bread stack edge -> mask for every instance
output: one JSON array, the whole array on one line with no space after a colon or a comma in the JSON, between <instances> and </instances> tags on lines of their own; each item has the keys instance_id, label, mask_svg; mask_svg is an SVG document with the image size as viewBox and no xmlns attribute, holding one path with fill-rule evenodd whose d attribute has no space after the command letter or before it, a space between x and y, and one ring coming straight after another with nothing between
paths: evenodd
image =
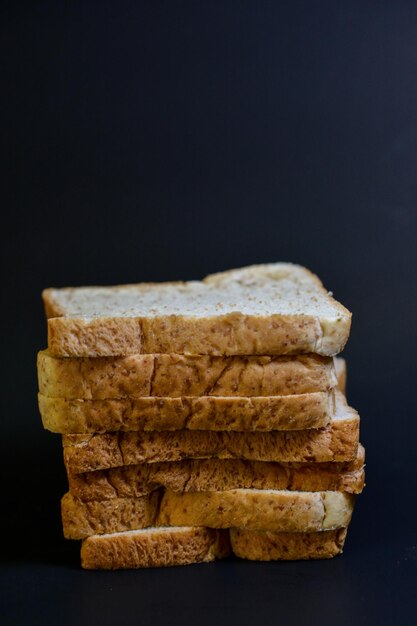
<instances>
[{"instance_id":1,"label":"bread stack edge","mask_svg":"<svg viewBox=\"0 0 417 626\"><path fill-rule=\"evenodd\" d=\"M365 452L359 441L359 414L345 400L346 363L337 357L349 337L351 314L328 293L315 275L300 266L284 263L248 267L209 276L202 281L45 290L43 296L48 323L48 348L38 353L39 406L44 428L61 435L69 487L61 502L63 530L67 539L82 540L81 563L86 569L116 569L176 565L211 561L231 554L250 560L284 560L330 558L342 552L356 497L364 487Z\"/></svg>"}]
</instances>

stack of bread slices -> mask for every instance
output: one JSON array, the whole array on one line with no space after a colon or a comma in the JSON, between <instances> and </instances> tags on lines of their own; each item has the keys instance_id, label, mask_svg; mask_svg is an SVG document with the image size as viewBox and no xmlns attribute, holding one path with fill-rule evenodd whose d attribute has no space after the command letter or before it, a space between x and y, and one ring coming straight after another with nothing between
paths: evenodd
<instances>
[{"instance_id":1,"label":"stack of bread slices","mask_svg":"<svg viewBox=\"0 0 417 626\"><path fill-rule=\"evenodd\" d=\"M65 538L82 540L81 559L84 568L111 569L198 563L234 554L252 560L329 558L342 551L355 500L364 486L364 449L359 443L359 415L347 404L344 393L345 361L333 357L343 349L350 331L351 314L328 293L316 276L298 265L278 263L248 267L210 276L202 281L46 290L43 295L48 322L48 349L38 354L39 404L44 427L62 435L69 490L62 499L62 519Z\"/></svg>"}]
</instances>

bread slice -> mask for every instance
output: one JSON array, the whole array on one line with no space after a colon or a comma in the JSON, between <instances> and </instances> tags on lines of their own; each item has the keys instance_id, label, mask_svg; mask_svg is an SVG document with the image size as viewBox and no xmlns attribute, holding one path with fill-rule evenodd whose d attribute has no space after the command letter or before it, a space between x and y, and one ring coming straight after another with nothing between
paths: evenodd
<instances>
[{"instance_id":1,"label":"bread slice","mask_svg":"<svg viewBox=\"0 0 417 626\"><path fill-rule=\"evenodd\" d=\"M84 569L125 569L172 566L208 562L227 557L230 552L228 532L201 527L162 528L158 527L89 537L83 541L81 549L81 564Z\"/></svg>"},{"instance_id":2,"label":"bread slice","mask_svg":"<svg viewBox=\"0 0 417 626\"><path fill-rule=\"evenodd\" d=\"M283 533L267 531L251 531L240 529L218 530L201 527L158 527L110 534L91 536L83 540L81 550L81 561L83 569L126 569L184 565L211 561L227 557L229 553L229 535L231 547L235 555L241 558L260 561L322 559L332 558L342 552L347 532L347 528L311 533Z\"/></svg>"},{"instance_id":3,"label":"bread slice","mask_svg":"<svg viewBox=\"0 0 417 626\"><path fill-rule=\"evenodd\" d=\"M51 398L38 394L39 407L44 427L53 432L65 434L102 433L121 430L126 431L143 430L147 431L170 430L221 430L240 431L301 430L326 426L329 422L334 411L334 392L317 392L308 394L261 397L215 397L211 396L195 397L167 398L145 397L132 399L94 400Z\"/></svg>"},{"instance_id":4,"label":"bread slice","mask_svg":"<svg viewBox=\"0 0 417 626\"><path fill-rule=\"evenodd\" d=\"M204 525L215 528L243 527L249 530L269 530L283 532L315 532L349 525L352 514L355 496L336 491L309 492L278 490L237 489L223 492L198 492L181 494L170 490L164 492L161 500L157 524L166 525Z\"/></svg>"},{"instance_id":5,"label":"bread slice","mask_svg":"<svg viewBox=\"0 0 417 626\"><path fill-rule=\"evenodd\" d=\"M251 531L244 529L231 528L230 533L230 541L232 550L235 555L241 558L258 561L291 560L323 559L332 558L342 552L348 528L341 528L312 533L285 533L266 531Z\"/></svg>"},{"instance_id":6,"label":"bread slice","mask_svg":"<svg viewBox=\"0 0 417 626\"><path fill-rule=\"evenodd\" d=\"M53 357L47 350L37 353L39 390L42 395L54 398L101 400L150 396L165 397L200 396L268 396L309 393L329 390L337 385L333 359L313 354L293 356L223 356L167 354L138 354L120 357L66 358Z\"/></svg>"},{"instance_id":7,"label":"bread slice","mask_svg":"<svg viewBox=\"0 0 417 626\"><path fill-rule=\"evenodd\" d=\"M79 474L69 474L69 487L73 496L85 502L123 497L135 498L146 495L161 487L182 493L200 491L222 491L240 488L309 491L341 491L358 494L363 490L365 473L364 469L365 453L364 448L360 444L357 456L353 461L345 463L280 463L242 460L238 459L203 459L161 463L148 463Z\"/></svg>"},{"instance_id":8,"label":"bread slice","mask_svg":"<svg viewBox=\"0 0 417 626\"><path fill-rule=\"evenodd\" d=\"M81 502L70 493L66 493L61 500L61 513L64 535L66 539L79 539L96 534L109 533L124 530L144 528L153 525L156 520L161 493L156 491L144 497L126 499L120 499L86 502Z\"/></svg>"},{"instance_id":9,"label":"bread slice","mask_svg":"<svg viewBox=\"0 0 417 626\"><path fill-rule=\"evenodd\" d=\"M250 433L182 430L173 432L121 432L101 434L77 435L64 435L63 440L65 465L69 474L74 474L130 465L204 458L241 459L259 461L288 462L340 462L351 461L356 457L359 440L359 417L356 411L348 406L343 395L337 391L336 398L336 411L329 425L325 428L295 431L250 432Z\"/></svg>"},{"instance_id":10,"label":"bread slice","mask_svg":"<svg viewBox=\"0 0 417 626\"><path fill-rule=\"evenodd\" d=\"M335 355L343 349L350 331L351 314L326 291L317 277L303 267L286 263L253 266L212 275L201 281L177 283L144 284L110 287L91 287L44 290L43 296L48 322L48 347L52 355L81 357L126 355L138 353L181 353L222 355L295 354L312 352L328 356Z\"/></svg>"},{"instance_id":11,"label":"bread slice","mask_svg":"<svg viewBox=\"0 0 417 626\"><path fill-rule=\"evenodd\" d=\"M242 527L254 530L270 530L284 532L314 532L348 525L352 514L355 496L335 491L311 492L276 490L237 489L229 491L213 492L176 493L170 490L163 492L159 508L159 513L155 513L154 506L158 496L157 492L141 498L115 498L103 501L83 502L66 493L61 502L61 507L64 536L68 539L81 539L91 535L132 530L154 524L160 526L205 526L216 528ZM146 509L149 523L144 523Z\"/></svg>"}]
</instances>

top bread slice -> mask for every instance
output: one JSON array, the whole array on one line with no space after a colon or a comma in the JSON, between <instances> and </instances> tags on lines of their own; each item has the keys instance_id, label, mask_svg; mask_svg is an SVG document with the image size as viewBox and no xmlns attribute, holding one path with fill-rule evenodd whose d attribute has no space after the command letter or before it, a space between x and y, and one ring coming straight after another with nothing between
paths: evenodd
<instances>
[{"instance_id":1,"label":"top bread slice","mask_svg":"<svg viewBox=\"0 0 417 626\"><path fill-rule=\"evenodd\" d=\"M48 321L48 347L51 355L80 357L162 353L226 355L269 355L313 353L331 357L343 349L350 331L351 314L326 291L318 278L302 266L285 263L252 266L209 276L202 281L99 287L48 289L42 292Z\"/></svg>"}]
</instances>

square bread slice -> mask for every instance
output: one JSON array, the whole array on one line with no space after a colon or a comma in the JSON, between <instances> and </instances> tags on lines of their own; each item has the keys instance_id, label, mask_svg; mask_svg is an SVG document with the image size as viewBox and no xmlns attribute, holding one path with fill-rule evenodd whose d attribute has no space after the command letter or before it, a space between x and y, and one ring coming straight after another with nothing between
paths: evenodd
<instances>
[{"instance_id":1,"label":"square bread slice","mask_svg":"<svg viewBox=\"0 0 417 626\"><path fill-rule=\"evenodd\" d=\"M207 562L227 557L230 552L228 531L222 531L201 527L178 527L164 528L158 527L89 537L83 541L81 549L81 564L84 569L126 569L173 566Z\"/></svg>"},{"instance_id":2,"label":"square bread slice","mask_svg":"<svg viewBox=\"0 0 417 626\"><path fill-rule=\"evenodd\" d=\"M257 461L290 462L342 462L355 460L358 448L360 419L356 411L348 405L342 393L336 392L336 410L328 426L324 428L292 431L246 432L183 430L175 431L141 431L80 435L64 435L62 439L63 443L65 465L69 474L74 474L130 465L204 458L241 459Z\"/></svg>"},{"instance_id":3,"label":"square bread slice","mask_svg":"<svg viewBox=\"0 0 417 626\"><path fill-rule=\"evenodd\" d=\"M326 291L318 278L303 267L287 263L276 263L248 267L209 276L202 281L153 284L149 283L110 287L91 287L48 289L42 292L48 321L48 347L51 354L57 356L83 357L162 353L180 353L222 355L268 355L314 353L332 357L343 349L350 331L351 314Z\"/></svg>"}]
</instances>

